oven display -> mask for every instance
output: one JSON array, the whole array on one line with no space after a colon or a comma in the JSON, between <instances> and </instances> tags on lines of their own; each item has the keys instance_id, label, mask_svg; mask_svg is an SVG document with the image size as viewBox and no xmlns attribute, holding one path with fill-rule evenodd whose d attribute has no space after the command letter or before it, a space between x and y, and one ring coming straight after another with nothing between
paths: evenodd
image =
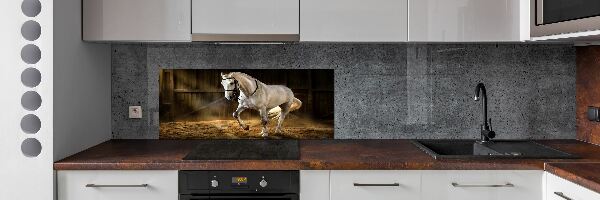
<instances>
[{"instance_id":1,"label":"oven display","mask_svg":"<svg viewBox=\"0 0 600 200\"><path fill-rule=\"evenodd\" d=\"M247 186L248 180L248 178L246 177L232 177L232 186Z\"/></svg>"}]
</instances>

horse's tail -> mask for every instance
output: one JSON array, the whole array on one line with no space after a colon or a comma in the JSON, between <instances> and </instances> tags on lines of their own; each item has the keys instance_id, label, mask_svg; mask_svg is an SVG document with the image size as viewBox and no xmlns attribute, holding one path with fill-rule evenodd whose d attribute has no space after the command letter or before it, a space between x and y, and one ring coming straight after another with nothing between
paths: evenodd
<instances>
[{"instance_id":1,"label":"horse's tail","mask_svg":"<svg viewBox=\"0 0 600 200\"><path fill-rule=\"evenodd\" d=\"M271 118L279 118L280 114L281 116L281 111L282 111L280 107L278 106L269 110L268 115ZM302 106L302 102L299 100L300 99L294 98L290 107L290 112L297 110Z\"/></svg>"}]
</instances>

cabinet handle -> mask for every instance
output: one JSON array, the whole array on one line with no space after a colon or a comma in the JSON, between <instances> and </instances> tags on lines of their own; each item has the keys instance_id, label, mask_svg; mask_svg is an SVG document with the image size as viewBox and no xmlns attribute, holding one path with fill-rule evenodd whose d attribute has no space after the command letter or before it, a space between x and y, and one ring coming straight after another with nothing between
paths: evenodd
<instances>
[{"instance_id":1,"label":"cabinet handle","mask_svg":"<svg viewBox=\"0 0 600 200\"><path fill-rule=\"evenodd\" d=\"M568 197L561 192L554 192L554 194L566 200L574 200L572 198Z\"/></svg>"},{"instance_id":2,"label":"cabinet handle","mask_svg":"<svg viewBox=\"0 0 600 200\"><path fill-rule=\"evenodd\" d=\"M477 185L461 184L453 182L452 185L454 187L513 187L515 186L511 183L501 184L497 184L481 185Z\"/></svg>"},{"instance_id":3,"label":"cabinet handle","mask_svg":"<svg viewBox=\"0 0 600 200\"><path fill-rule=\"evenodd\" d=\"M389 187L400 186L400 184L399 183L383 184L368 184L358 183L354 183L352 184L356 187L369 187L373 186L378 187Z\"/></svg>"},{"instance_id":4,"label":"cabinet handle","mask_svg":"<svg viewBox=\"0 0 600 200\"><path fill-rule=\"evenodd\" d=\"M109 185L91 184L86 184L85 187L100 188L104 187L107 188L115 188L132 187L141 187L145 188L149 186L148 184L143 184L125 185Z\"/></svg>"}]
</instances>

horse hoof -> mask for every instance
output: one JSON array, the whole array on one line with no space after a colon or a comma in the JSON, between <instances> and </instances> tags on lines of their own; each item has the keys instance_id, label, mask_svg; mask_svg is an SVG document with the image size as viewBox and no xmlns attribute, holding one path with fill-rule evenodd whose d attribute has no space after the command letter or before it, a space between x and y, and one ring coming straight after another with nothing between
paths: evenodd
<instances>
[{"instance_id":1,"label":"horse hoof","mask_svg":"<svg viewBox=\"0 0 600 200\"><path fill-rule=\"evenodd\" d=\"M262 133L261 136L264 137L268 137L268 133Z\"/></svg>"}]
</instances>

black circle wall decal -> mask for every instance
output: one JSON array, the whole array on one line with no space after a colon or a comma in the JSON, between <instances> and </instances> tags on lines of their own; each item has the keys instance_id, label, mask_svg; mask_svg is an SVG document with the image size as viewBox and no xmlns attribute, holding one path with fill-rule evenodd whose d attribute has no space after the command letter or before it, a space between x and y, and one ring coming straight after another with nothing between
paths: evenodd
<instances>
[{"instance_id":1,"label":"black circle wall decal","mask_svg":"<svg viewBox=\"0 0 600 200\"><path fill-rule=\"evenodd\" d=\"M41 128L41 122L39 118L35 115L32 114L28 114L23 117L20 124L21 125L21 129L26 133L30 134L34 134L38 132Z\"/></svg>"},{"instance_id":2,"label":"black circle wall decal","mask_svg":"<svg viewBox=\"0 0 600 200\"><path fill-rule=\"evenodd\" d=\"M21 9L23 13L24 14L29 17L34 17L38 15L41 11L41 4L39 0L24 0L21 5Z\"/></svg>"},{"instance_id":3,"label":"black circle wall decal","mask_svg":"<svg viewBox=\"0 0 600 200\"><path fill-rule=\"evenodd\" d=\"M35 87L39 85L41 81L41 75L40 71L34 68L28 68L24 70L21 75L21 81L23 84L24 85L31 88Z\"/></svg>"},{"instance_id":4,"label":"black circle wall decal","mask_svg":"<svg viewBox=\"0 0 600 200\"><path fill-rule=\"evenodd\" d=\"M36 40L40 37L41 33L41 27L39 23L35 21L31 20L29 20L22 25L21 29L21 33L23 37L27 40L32 41Z\"/></svg>"},{"instance_id":5,"label":"black circle wall decal","mask_svg":"<svg viewBox=\"0 0 600 200\"><path fill-rule=\"evenodd\" d=\"M33 91L27 91L22 95L21 102L23 108L29 111L34 111L38 109L41 105L42 101L41 97L37 92Z\"/></svg>"},{"instance_id":6,"label":"black circle wall decal","mask_svg":"<svg viewBox=\"0 0 600 200\"><path fill-rule=\"evenodd\" d=\"M34 64L38 62L41 58L41 52L38 46L37 46L33 44L29 44L25 46L24 46L21 51L21 57L24 62L28 64Z\"/></svg>"},{"instance_id":7,"label":"black circle wall decal","mask_svg":"<svg viewBox=\"0 0 600 200\"><path fill-rule=\"evenodd\" d=\"M42 148L41 144L37 139L33 138L28 138L24 140L21 145L21 150L24 155L28 157L37 157L41 152Z\"/></svg>"}]
</instances>

